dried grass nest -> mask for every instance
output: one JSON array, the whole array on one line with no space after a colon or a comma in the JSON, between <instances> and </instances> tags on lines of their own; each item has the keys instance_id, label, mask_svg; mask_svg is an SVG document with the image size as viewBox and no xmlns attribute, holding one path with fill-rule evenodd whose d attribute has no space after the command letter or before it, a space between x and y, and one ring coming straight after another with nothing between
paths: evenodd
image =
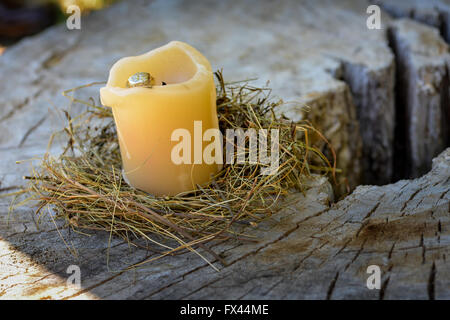
<instances>
[{"instance_id":1,"label":"dried grass nest","mask_svg":"<svg viewBox=\"0 0 450 320\"><path fill-rule=\"evenodd\" d=\"M269 87L260 88L250 85L250 80L229 83L225 83L221 71L217 71L215 75L217 80L217 107L220 128L223 133L229 128L279 129L280 163L279 169L275 175L259 175L262 164L225 164L223 168L207 186L200 187L195 192L185 193L170 197L157 197L129 186L123 179L121 173L121 161L115 125L110 108L96 105L93 98L85 102L68 94L99 83L94 83L65 91L64 95L74 103L84 105L85 112L73 118L68 111L64 111L68 125L60 132L67 140L67 145L61 155L55 156L46 153L39 164L34 166L31 175L26 177L28 183L24 192L29 196L22 203L32 200L37 202L36 214L40 216L51 210L57 218L63 218L69 226L79 233L83 230L102 230L123 238L134 245L136 239L144 239L156 245L159 254L146 262L187 250L194 251L214 267L210 261L215 259L227 265L207 244L213 241L236 239L243 241L253 241L258 240L247 236L239 225L256 227L257 223L278 211L280 199L293 192L306 190L305 180L312 173L335 175L336 170L334 158L330 162L317 147L310 143L315 139L327 140L308 122L293 123L282 116L276 116L275 109L284 104L282 100L272 101ZM209 259L200 253L198 247L211 254L214 259Z\"/></svg>"}]
</instances>

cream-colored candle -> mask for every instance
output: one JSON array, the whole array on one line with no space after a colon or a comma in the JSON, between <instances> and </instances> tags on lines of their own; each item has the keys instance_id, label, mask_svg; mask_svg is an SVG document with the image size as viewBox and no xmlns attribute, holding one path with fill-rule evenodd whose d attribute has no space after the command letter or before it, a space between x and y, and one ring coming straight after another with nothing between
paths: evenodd
<instances>
[{"instance_id":1,"label":"cream-colored candle","mask_svg":"<svg viewBox=\"0 0 450 320\"><path fill-rule=\"evenodd\" d=\"M112 108L118 134L124 172L129 183L134 187L156 195L172 195L195 189L197 184L201 185L211 180L211 175L221 169L221 163L208 163L194 159L209 143L202 140L204 132L209 129L218 129L218 121L216 107L216 92L210 62L199 52L184 42L174 41L140 56L124 58L115 63L111 69L107 85L100 90L101 100L104 105ZM182 162L173 159L173 153L180 141L174 141L174 133L178 129L191 134L187 145L191 149L180 152L186 161ZM130 87L128 80L139 81L146 72L151 76L151 84L146 87ZM216 159L223 157L221 148L216 148Z\"/></svg>"}]
</instances>

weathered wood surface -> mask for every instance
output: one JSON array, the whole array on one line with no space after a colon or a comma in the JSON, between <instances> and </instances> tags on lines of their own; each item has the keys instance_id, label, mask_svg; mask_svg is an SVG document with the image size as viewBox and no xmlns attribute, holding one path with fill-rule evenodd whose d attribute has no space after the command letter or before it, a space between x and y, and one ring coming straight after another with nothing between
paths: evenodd
<instances>
[{"instance_id":1,"label":"weathered wood surface","mask_svg":"<svg viewBox=\"0 0 450 320\"><path fill-rule=\"evenodd\" d=\"M408 177L417 177L428 171L431 165L431 160L440 153L444 146L448 144L450 103L449 93L450 95L448 64L450 60L450 56L448 47L444 40L440 38L438 30L408 19L401 19L391 24L391 33L392 45L397 57L397 102L398 132L397 146L398 164L396 169Z\"/></svg>"},{"instance_id":2,"label":"weathered wood surface","mask_svg":"<svg viewBox=\"0 0 450 320\"><path fill-rule=\"evenodd\" d=\"M53 223L47 222L37 231L29 209L17 210L8 227L4 216L0 227L2 252L0 259L2 268L0 298L121 298L144 299L226 298L231 299L271 298L278 299L346 299L350 298L381 299L401 298L438 299L450 299L450 265L447 261L450 249L450 148L435 160L433 171L421 178L412 181L404 180L392 185L358 187L352 195L330 207L330 185L323 179L316 181L314 187L304 196L299 194L291 199L293 205L269 219L250 232L261 240L255 244L245 244L234 242L217 244L213 247L230 265L217 272L194 254L186 254L166 258L127 272L118 272L129 265L140 262L155 255L150 251L135 248L114 238L108 246L108 234L95 233L88 237L73 233L68 228L60 228L61 235L76 252L76 256L70 256ZM378 265L382 271L382 285L380 290L369 290L366 286L368 265ZM66 270L72 263L81 267L82 290L65 285Z\"/></svg>"},{"instance_id":3,"label":"weathered wood surface","mask_svg":"<svg viewBox=\"0 0 450 320\"><path fill-rule=\"evenodd\" d=\"M446 0L429 0L425 1L419 0L398 0L394 1L384 0L376 0L371 2L380 5L383 9L394 17L399 18L409 18L431 26L441 31L442 35L447 42L450 42L450 1Z\"/></svg>"},{"instance_id":4,"label":"weathered wood surface","mask_svg":"<svg viewBox=\"0 0 450 320\"><path fill-rule=\"evenodd\" d=\"M0 296L4 298L24 297L35 298L122 298L144 299L218 298L285 298L289 299L304 298L324 299L361 298L377 299L382 298L450 298L450 265L447 261L450 249L450 148L436 159L432 172L413 181L403 180L390 186L359 186L352 195L330 207L330 186L321 178L305 196L299 194L290 200L294 202L291 206L260 225L251 232L262 240L256 244L226 243L213 246L230 264L218 273L193 254L168 257L128 272L116 272L129 265L146 259L155 253L131 247L119 240L113 238L109 251L109 265L107 265L108 234L96 233L89 237L79 235L62 228L60 232L70 246L77 250L77 258L69 254L52 223L47 222L37 231L29 209L17 211L8 228L3 217L0 231L2 235L2 254L0 258L2 269ZM366 286L366 268L370 265L379 265L382 271L382 289L369 291ZM65 286L66 268L72 264L80 265L83 289L79 290Z\"/></svg>"},{"instance_id":5,"label":"weathered wood surface","mask_svg":"<svg viewBox=\"0 0 450 320\"><path fill-rule=\"evenodd\" d=\"M393 172L395 58L389 46L385 28L379 31L365 29L367 4L363 1L321 2L248 2L241 4L226 2L209 6L191 1L128 1L82 19L82 31L67 31L64 26L55 27L36 37L25 40L0 55L0 72L8 81L0 81L0 189L3 194L24 183L21 178L28 170L27 164L17 165L15 161L43 155L50 133L64 123L56 109L69 105L60 94L62 90L106 78L109 67L120 57L141 53L175 39L191 43L210 59L214 68L223 67L227 78L232 80L258 76L260 84L270 79L275 94L288 101L296 100L311 106L310 118L320 125L337 150L340 166L349 174L351 185L357 185L363 170L377 184L389 181ZM330 207L332 199L329 183L320 179L306 195L294 195L291 206L251 231L261 240L255 244L228 242L213 246L231 264L217 273L197 256L191 253L166 258L127 272L120 272L123 268L151 257L154 252L133 247L104 233L93 233L88 237L73 232L46 217L37 230L32 209L24 207L8 215L9 199L0 198L0 298L131 298L140 299L189 298L317 298L321 299L364 298L450 298L450 267L446 260L449 248L450 152L448 148L435 162L434 170L417 180L403 180L391 185L358 187L351 195ZM382 290L368 290L366 268L373 263L382 268ZM82 289L66 285L67 269L72 263L81 267ZM304 116L299 107L291 105L284 111L295 121ZM97 88L90 88L78 93L79 98L98 97ZM72 255L61 240L61 235L76 252ZM143 21L139 29L135 28L135 20ZM359 138L358 119L363 129ZM386 23L392 20L383 14ZM366 144L361 152L361 141Z\"/></svg>"}]
</instances>

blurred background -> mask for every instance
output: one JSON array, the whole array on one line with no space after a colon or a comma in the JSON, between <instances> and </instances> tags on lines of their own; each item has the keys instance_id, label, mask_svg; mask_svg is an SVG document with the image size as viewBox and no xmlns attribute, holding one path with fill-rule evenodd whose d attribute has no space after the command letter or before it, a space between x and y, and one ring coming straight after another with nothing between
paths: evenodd
<instances>
[{"instance_id":1,"label":"blurred background","mask_svg":"<svg viewBox=\"0 0 450 320\"><path fill-rule=\"evenodd\" d=\"M0 54L4 51L6 47L13 44L22 38L28 36L33 35L41 31L54 24L65 21L67 16L66 11L69 6L76 5L81 9L82 14L86 15L95 10L99 10L106 7L120 0L0 0Z\"/></svg>"}]
</instances>

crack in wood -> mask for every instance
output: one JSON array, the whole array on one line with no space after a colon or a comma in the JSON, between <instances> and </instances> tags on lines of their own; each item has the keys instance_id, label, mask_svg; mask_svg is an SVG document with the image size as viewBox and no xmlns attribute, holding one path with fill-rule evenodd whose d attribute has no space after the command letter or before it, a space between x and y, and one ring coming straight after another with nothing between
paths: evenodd
<instances>
[{"instance_id":1,"label":"crack in wood","mask_svg":"<svg viewBox=\"0 0 450 320\"><path fill-rule=\"evenodd\" d=\"M358 250L350 262L345 266L344 271L348 271L347 270L356 260L360 255L362 252L364 248L364 246L367 240L367 238L366 238L361 245L360 249Z\"/></svg>"},{"instance_id":2,"label":"crack in wood","mask_svg":"<svg viewBox=\"0 0 450 320\"><path fill-rule=\"evenodd\" d=\"M23 146L23 145L31 134L32 133L43 124L47 117L47 115L45 115L39 120L33 126L28 129L20 141L18 146L19 148Z\"/></svg>"},{"instance_id":3,"label":"crack in wood","mask_svg":"<svg viewBox=\"0 0 450 320\"><path fill-rule=\"evenodd\" d=\"M427 288L429 300L434 300L435 298L435 287L436 269L435 262L433 261L430 272L428 281Z\"/></svg>"},{"instance_id":4,"label":"crack in wood","mask_svg":"<svg viewBox=\"0 0 450 320\"><path fill-rule=\"evenodd\" d=\"M337 281L339 276L339 272L336 272L335 276L334 277L331 281L328 288L326 296L326 300L331 300L332 295Z\"/></svg>"}]
</instances>

